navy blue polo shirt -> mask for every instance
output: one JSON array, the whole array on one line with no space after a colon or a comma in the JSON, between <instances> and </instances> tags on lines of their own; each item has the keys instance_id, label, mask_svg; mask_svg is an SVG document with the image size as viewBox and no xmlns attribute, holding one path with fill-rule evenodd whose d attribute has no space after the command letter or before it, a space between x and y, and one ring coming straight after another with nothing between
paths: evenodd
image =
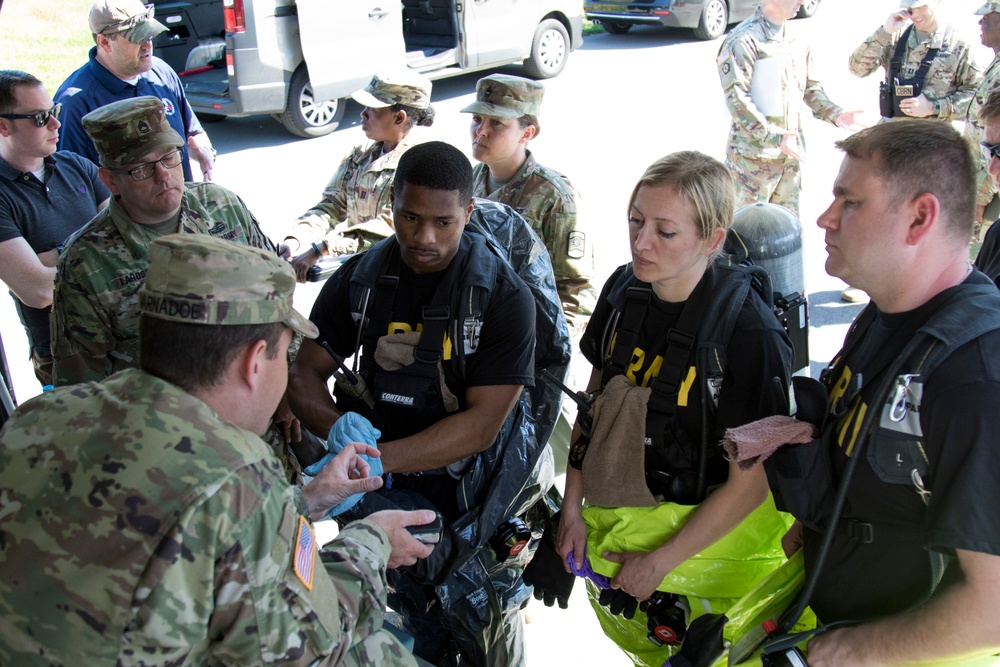
<instances>
[{"instance_id":1,"label":"navy blue polo shirt","mask_svg":"<svg viewBox=\"0 0 1000 667\"><path fill-rule=\"evenodd\" d=\"M98 177L98 169L93 163L73 153L60 151L45 159L45 183L40 182L34 174L19 171L0 157L0 243L22 237L37 254L59 247L70 234L82 227L96 215L98 204L109 198L111 194ZM30 345L46 355L49 347L49 308L39 309L27 306L14 297L19 316L27 332Z\"/></svg>"},{"instance_id":2,"label":"navy blue polo shirt","mask_svg":"<svg viewBox=\"0 0 1000 667\"><path fill-rule=\"evenodd\" d=\"M162 100L167 120L176 132L185 140L190 136L204 131L186 98L180 79L174 70L163 60L153 56L151 70L141 74L135 86L119 79L96 60L96 46L89 51L89 62L71 74L61 85L55 94L55 101L64 104L60 120L63 125L60 131L59 149L75 152L86 157L97 165L98 155L92 140L83 128L81 120L87 113L107 104L132 97L152 96ZM188 148L185 142L183 168L185 181L192 181L193 177L188 154Z\"/></svg>"}]
</instances>

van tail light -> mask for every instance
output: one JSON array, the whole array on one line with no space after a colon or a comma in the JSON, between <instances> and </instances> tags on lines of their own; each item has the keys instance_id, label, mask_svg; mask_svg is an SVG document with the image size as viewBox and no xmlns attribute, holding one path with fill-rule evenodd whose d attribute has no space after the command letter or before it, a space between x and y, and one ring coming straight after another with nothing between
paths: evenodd
<instances>
[{"instance_id":1,"label":"van tail light","mask_svg":"<svg viewBox=\"0 0 1000 667\"><path fill-rule=\"evenodd\" d=\"M245 32L245 24L243 0L223 0L223 4L225 31L228 34Z\"/></svg>"}]
</instances>

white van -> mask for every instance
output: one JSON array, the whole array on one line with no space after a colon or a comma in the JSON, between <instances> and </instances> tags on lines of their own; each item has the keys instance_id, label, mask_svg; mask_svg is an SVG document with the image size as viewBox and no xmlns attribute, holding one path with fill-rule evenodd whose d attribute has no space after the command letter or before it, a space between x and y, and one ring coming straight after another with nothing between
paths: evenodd
<instances>
[{"instance_id":1,"label":"white van","mask_svg":"<svg viewBox=\"0 0 1000 667\"><path fill-rule=\"evenodd\" d=\"M349 94L365 85L376 71L408 66L434 79L521 62L530 77L547 78L560 74L570 53L582 43L583 0L332 0L154 0L157 19L171 29L154 40L155 52L181 73L188 99L199 116L243 116L270 112L293 134L306 137L326 135L338 126Z\"/></svg>"}]
</instances>

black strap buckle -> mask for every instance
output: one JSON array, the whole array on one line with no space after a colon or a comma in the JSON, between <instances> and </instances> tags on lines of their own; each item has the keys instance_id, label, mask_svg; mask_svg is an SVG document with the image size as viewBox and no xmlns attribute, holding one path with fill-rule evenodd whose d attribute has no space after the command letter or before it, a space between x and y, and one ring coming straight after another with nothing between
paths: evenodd
<instances>
[{"instance_id":1,"label":"black strap buckle","mask_svg":"<svg viewBox=\"0 0 1000 667\"><path fill-rule=\"evenodd\" d=\"M846 519L848 538L856 540L864 544L871 544L874 540L874 533L872 524L853 519Z\"/></svg>"}]
</instances>

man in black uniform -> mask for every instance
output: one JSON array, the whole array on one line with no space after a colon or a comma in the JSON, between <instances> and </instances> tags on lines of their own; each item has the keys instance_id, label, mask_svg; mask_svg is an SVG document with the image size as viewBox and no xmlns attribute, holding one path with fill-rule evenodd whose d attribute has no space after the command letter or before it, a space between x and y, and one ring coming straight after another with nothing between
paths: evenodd
<instances>
[{"instance_id":1,"label":"man in black uniform","mask_svg":"<svg viewBox=\"0 0 1000 667\"><path fill-rule=\"evenodd\" d=\"M990 311L1000 310L1000 295L986 277L968 263L968 248L975 211L974 163L966 143L949 125L932 121L880 124L837 143L846 154L834 185L834 201L817 223L825 231L827 272L868 292L872 302L850 330L844 347L822 378L829 392L829 409L820 440L797 450L816 453L814 463L829 463L829 475L807 477L821 511L816 513L779 483L779 492L797 519L809 577L819 572L817 589L809 603L823 624L847 619L863 623L821 634L807 645L810 667L905 664L995 664L983 656L1000 652L1000 524L995 519L1000 493L995 474L1000 465L996 436L1000 423L1000 331ZM832 514L827 500L848 476L846 503L823 568L816 568L824 525ZM772 474L793 448L786 448L767 462ZM924 345L931 325L940 333L936 343Z\"/></svg>"},{"instance_id":2,"label":"man in black uniform","mask_svg":"<svg viewBox=\"0 0 1000 667\"><path fill-rule=\"evenodd\" d=\"M509 437L509 413L521 410L523 388L534 384L535 306L530 291L509 266L486 249L482 237L464 231L473 210L471 164L461 152L446 143L432 142L412 147L399 161L391 197L395 235L344 264L325 285L310 316L321 332L317 342L325 342L341 357L359 356L360 374L375 401L372 407L338 390L332 399L326 385L339 366L320 344L305 340L291 371L290 399L295 413L313 434L326 434L347 411L359 412L382 431L379 446L384 473L391 473L391 499L397 503L401 494L416 504L437 509L449 526L483 502L490 481L506 456L517 456L524 443L502 448ZM524 561L506 560L481 548L474 557L442 566L444 574L412 571L395 578L389 604L400 613L406 630L416 638L415 654L438 665L455 644L466 661L478 664L515 665L524 663L519 607L530 594L519 578ZM483 592L455 600L445 598L457 570L472 578L468 567L483 575ZM503 640L482 636L483 623L504 634ZM447 540L437 548L439 562L455 544ZM411 350L412 359L401 358L400 347Z\"/></svg>"}]
</instances>

